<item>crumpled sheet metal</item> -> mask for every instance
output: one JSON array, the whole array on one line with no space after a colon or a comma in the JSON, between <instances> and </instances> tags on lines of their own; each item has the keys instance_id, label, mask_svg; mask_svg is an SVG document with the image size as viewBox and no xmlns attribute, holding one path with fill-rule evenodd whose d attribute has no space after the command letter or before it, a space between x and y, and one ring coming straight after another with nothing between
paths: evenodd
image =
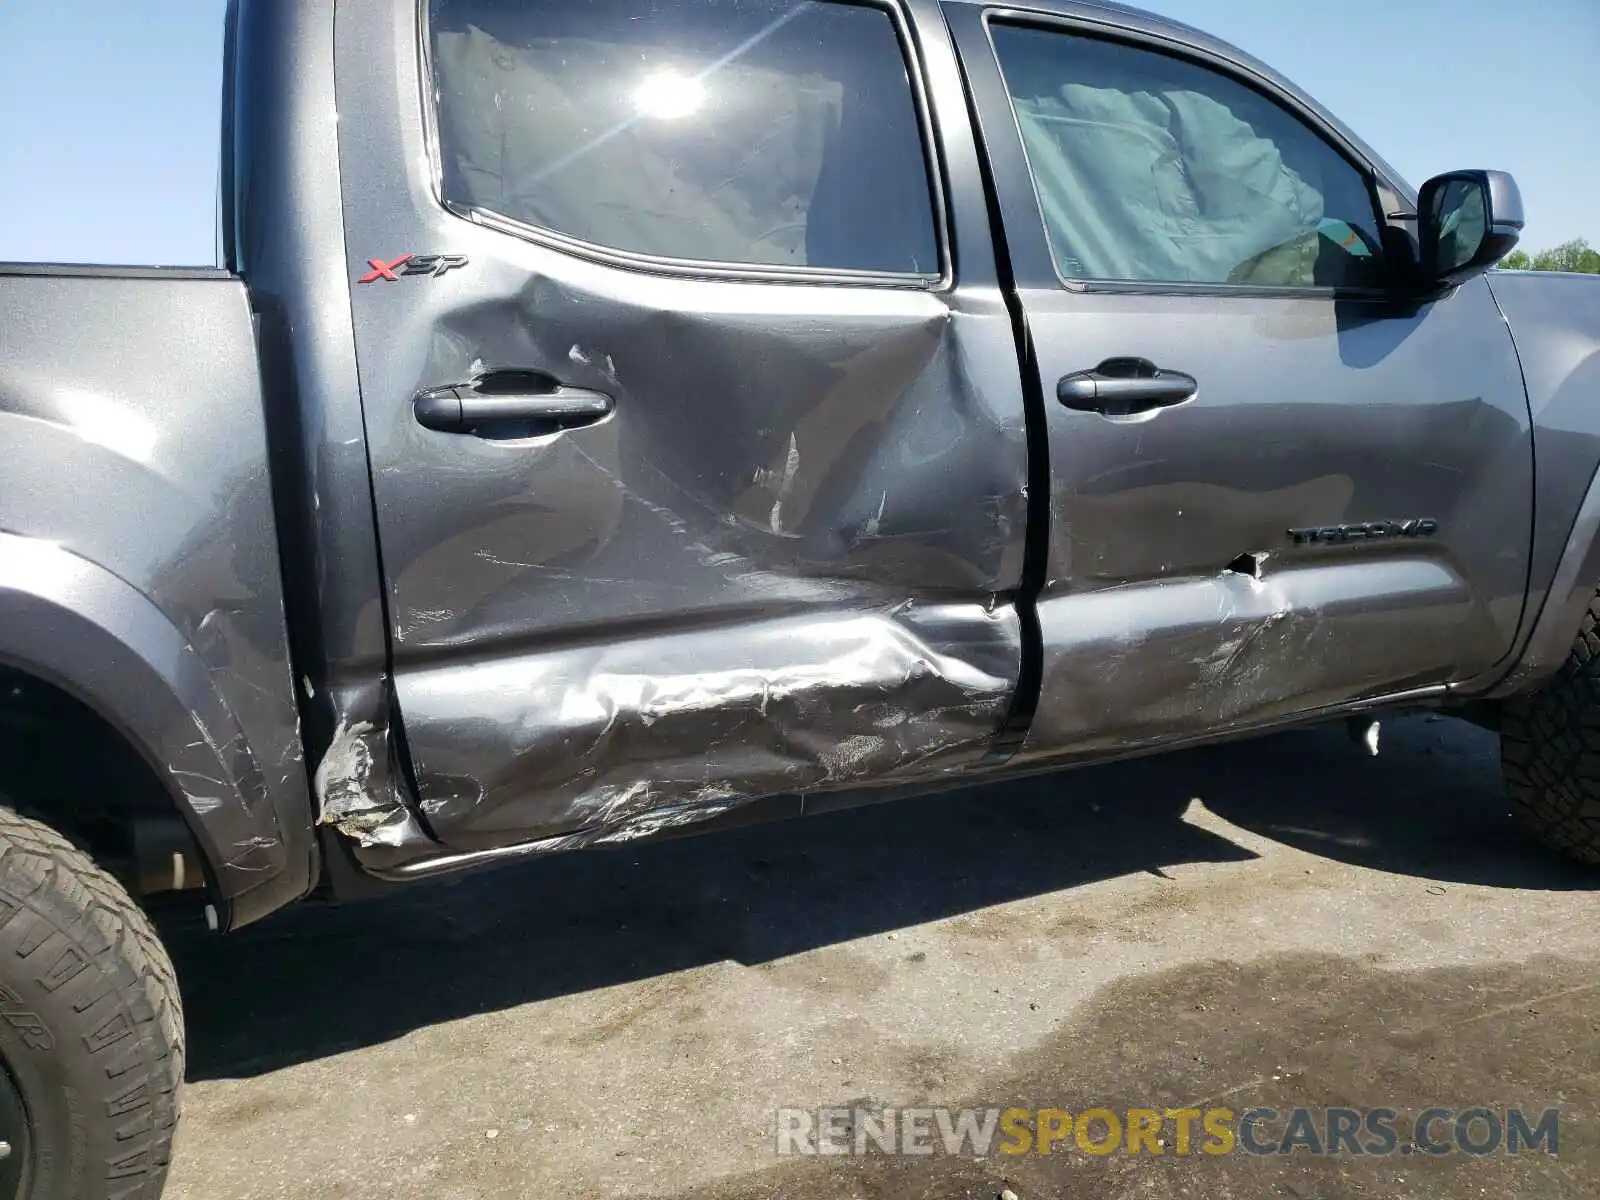
<instances>
[{"instance_id":1,"label":"crumpled sheet metal","mask_svg":"<svg viewBox=\"0 0 1600 1200\"><path fill-rule=\"evenodd\" d=\"M408 673L397 681L401 710L418 715L406 725L426 822L442 843L463 851L577 833L579 842L626 840L713 817L756 798L959 772L982 758L1006 716L1020 664L1020 624L1013 608L966 603L791 615L715 629L662 631L621 641L567 647L484 663L451 665Z\"/></svg>"},{"instance_id":2,"label":"crumpled sheet metal","mask_svg":"<svg viewBox=\"0 0 1600 1200\"><path fill-rule=\"evenodd\" d=\"M399 794L389 762L388 730L368 721L354 722L341 718L313 777L319 823L333 826L363 847L431 847L431 842Z\"/></svg>"}]
</instances>

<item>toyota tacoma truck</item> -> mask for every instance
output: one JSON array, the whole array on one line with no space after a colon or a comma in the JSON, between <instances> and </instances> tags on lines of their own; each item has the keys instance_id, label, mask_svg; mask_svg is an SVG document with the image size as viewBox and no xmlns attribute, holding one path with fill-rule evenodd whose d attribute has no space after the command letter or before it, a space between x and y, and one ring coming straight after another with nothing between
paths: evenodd
<instances>
[{"instance_id":1,"label":"toyota tacoma truck","mask_svg":"<svg viewBox=\"0 0 1600 1200\"><path fill-rule=\"evenodd\" d=\"M1521 198L1507 174L1467 169L1412 187L1338 119L1262 63L1197 30L1111 4L1056 0L234 0L226 16L219 269L0 267L0 1197L156 1197L169 1159L185 1053L175 976L144 910L185 892L219 930L235 929L319 890L343 898L470 867L797 814L1321 721L1431 708L1499 730L1509 795L1534 830L1581 861L1600 861L1600 281L1492 271L1523 228Z\"/></svg>"}]
</instances>

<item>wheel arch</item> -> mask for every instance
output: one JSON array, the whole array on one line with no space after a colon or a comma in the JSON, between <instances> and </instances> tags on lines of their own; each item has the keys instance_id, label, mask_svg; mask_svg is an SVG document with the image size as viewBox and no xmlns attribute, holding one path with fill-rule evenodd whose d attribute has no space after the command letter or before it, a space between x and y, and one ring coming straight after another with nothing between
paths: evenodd
<instances>
[{"instance_id":1,"label":"wheel arch","mask_svg":"<svg viewBox=\"0 0 1600 1200\"><path fill-rule=\"evenodd\" d=\"M0 670L15 680L32 680L72 700L139 759L183 821L201 855L224 927L243 924L307 892L316 876L308 831L285 831L275 799L286 789L309 796L297 738L276 763L259 761L237 717L214 682L209 668L181 632L148 597L109 571L57 545L0 532Z\"/></svg>"}]
</instances>

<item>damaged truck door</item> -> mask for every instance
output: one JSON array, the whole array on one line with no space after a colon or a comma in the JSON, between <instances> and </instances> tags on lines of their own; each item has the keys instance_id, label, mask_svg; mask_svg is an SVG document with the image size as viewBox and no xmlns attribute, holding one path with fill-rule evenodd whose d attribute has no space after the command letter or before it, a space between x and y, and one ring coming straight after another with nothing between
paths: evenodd
<instances>
[{"instance_id":1,"label":"damaged truck door","mask_svg":"<svg viewBox=\"0 0 1600 1200\"><path fill-rule=\"evenodd\" d=\"M337 35L339 109L362 113L360 136L340 139L347 244L398 709L425 825L440 842L461 850L622 839L714 816L750 798L959 772L988 754L1017 691L1027 455L1019 369L977 187L944 188L942 170L977 171L966 130L932 135L915 47L897 5L745 3L732 10L679 1L431 0L420 39L405 4L344 6ZM952 280L952 231L968 230L959 285Z\"/></svg>"},{"instance_id":2,"label":"damaged truck door","mask_svg":"<svg viewBox=\"0 0 1600 1200\"><path fill-rule=\"evenodd\" d=\"M1086 5L1040 3L1032 16L959 2L944 6L974 94L1046 408L1052 488L1048 565L1038 607L1044 650L1041 692L1021 761L1089 756L1270 722L1372 697L1461 682L1489 669L1513 648L1526 578L1533 488L1529 413L1511 336L1483 277L1435 296L1408 287L1404 186L1347 132L1220 44L1132 12L1108 17Z\"/></svg>"}]
</instances>

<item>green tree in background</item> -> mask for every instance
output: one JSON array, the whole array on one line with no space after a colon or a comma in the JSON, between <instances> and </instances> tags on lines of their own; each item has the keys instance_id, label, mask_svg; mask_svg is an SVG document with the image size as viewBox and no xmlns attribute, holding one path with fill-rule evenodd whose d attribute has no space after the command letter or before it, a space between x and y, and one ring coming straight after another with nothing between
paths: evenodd
<instances>
[{"instance_id":1,"label":"green tree in background","mask_svg":"<svg viewBox=\"0 0 1600 1200\"><path fill-rule=\"evenodd\" d=\"M1600 251L1591 248L1586 240L1579 238L1532 255L1521 249L1514 250L1498 264L1502 269L1514 270L1555 271L1600 274Z\"/></svg>"}]
</instances>

